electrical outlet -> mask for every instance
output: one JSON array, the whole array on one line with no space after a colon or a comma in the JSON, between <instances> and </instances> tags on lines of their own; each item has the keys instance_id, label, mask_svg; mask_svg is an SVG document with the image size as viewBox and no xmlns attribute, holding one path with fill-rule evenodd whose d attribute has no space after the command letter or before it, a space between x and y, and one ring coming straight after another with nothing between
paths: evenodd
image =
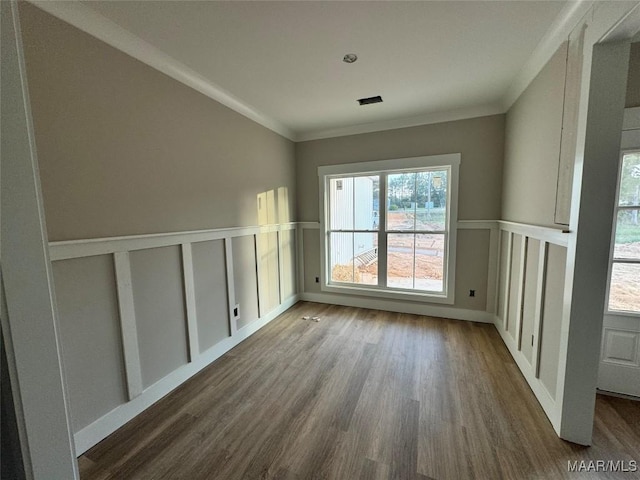
<instances>
[{"instance_id":1,"label":"electrical outlet","mask_svg":"<svg viewBox=\"0 0 640 480\"><path fill-rule=\"evenodd\" d=\"M320 283L320 279L317 275L315 278L315 283Z\"/></svg>"},{"instance_id":2,"label":"electrical outlet","mask_svg":"<svg viewBox=\"0 0 640 480\"><path fill-rule=\"evenodd\" d=\"M475 297L475 289L474 291L473 289L469 291L469 296L471 297Z\"/></svg>"}]
</instances>

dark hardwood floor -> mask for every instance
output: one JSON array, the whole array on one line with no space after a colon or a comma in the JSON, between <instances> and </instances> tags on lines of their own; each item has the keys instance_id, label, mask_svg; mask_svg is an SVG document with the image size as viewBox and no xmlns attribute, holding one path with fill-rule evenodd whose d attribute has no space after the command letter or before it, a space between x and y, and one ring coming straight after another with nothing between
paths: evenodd
<instances>
[{"instance_id":1,"label":"dark hardwood floor","mask_svg":"<svg viewBox=\"0 0 640 480\"><path fill-rule=\"evenodd\" d=\"M560 441L492 325L301 302L79 458L82 480L133 479L316 479L435 479L439 480L482 479L640 478L640 473L567 473L568 460L609 460L640 461L640 402L598 395L593 447L587 448ZM302 315L319 315L320 322L302 320Z\"/></svg>"}]
</instances>

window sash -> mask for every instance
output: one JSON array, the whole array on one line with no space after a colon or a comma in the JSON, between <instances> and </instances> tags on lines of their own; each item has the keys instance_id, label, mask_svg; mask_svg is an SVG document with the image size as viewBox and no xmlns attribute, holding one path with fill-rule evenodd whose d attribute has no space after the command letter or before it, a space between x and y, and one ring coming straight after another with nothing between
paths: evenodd
<instances>
[{"instance_id":1,"label":"window sash","mask_svg":"<svg viewBox=\"0 0 640 480\"><path fill-rule=\"evenodd\" d=\"M327 223L325 230L327 240L327 258L332 258L331 243L331 233L349 233L354 235L358 233L369 233L378 235L378 266L377 285L367 284L356 282L354 273L352 282L343 282L333 279L330 271L328 275L327 284L333 286L364 286L371 288L404 292L419 293L441 295L446 294L449 255L448 244L449 228L435 230L415 229L415 219L413 230L391 230L386 228L386 222L389 211L387 201L389 195L388 184L388 176L405 173L417 173L446 171L447 175L446 188L445 227L449 227L451 214L450 209L450 201L452 184L451 171L451 166L446 165L432 167L390 170L362 173L331 175L325 176L325 195L328 208ZM332 207L330 196L326 196L331 187L331 180L363 178L361 177L379 176L379 207L378 216L380 221L377 229L334 229L329 227L333 222L331 217ZM415 239L417 235L444 235L442 290L431 290L419 289L415 287L416 281L415 268L416 262ZM389 279L387 270L389 257L387 247L389 235L414 235L413 262L413 288L391 287L387 285ZM380 248L383 243L385 246L383 255ZM417 195L417 188L414 188L414 195ZM355 224L355 220L351 223Z\"/></svg>"}]
</instances>

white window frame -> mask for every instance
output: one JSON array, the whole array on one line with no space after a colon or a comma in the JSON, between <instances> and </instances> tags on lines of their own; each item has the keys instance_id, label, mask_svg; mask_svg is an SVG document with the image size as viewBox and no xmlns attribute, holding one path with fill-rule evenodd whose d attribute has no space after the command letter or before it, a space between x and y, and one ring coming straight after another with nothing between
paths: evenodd
<instances>
[{"instance_id":1,"label":"white window frame","mask_svg":"<svg viewBox=\"0 0 640 480\"><path fill-rule=\"evenodd\" d=\"M415 157L325 166L318 167L319 185L321 265L320 279L322 292L370 296L433 303L454 304L458 202L459 168L461 157L460 153L449 154ZM445 228L445 257L442 293L427 292L415 290L405 290L372 285L331 283L329 276L328 233L327 229L329 212L327 195L329 179L333 177L342 176L393 173L404 170L415 170L440 167L449 169L450 174L447 203L449 211ZM382 208L386 202L381 200L386 197L386 186L381 184L381 199L379 216L380 220L379 229L386 228L386 208ZM386 275L386 272L379 272L379 275ZM379 255L387 253L380 251Z\"/></svg>"},{"instance_id":2,"label":"white window frame","mask_svg":"<svg viewBox=\"0 0 640 480\"><path fill-rule=\"evenodd\" d=\"M617 185L613 218L612 233L610 245L609 261L606 294L605 315L624 317L640 317L640 313L631 311L619 310L614 310L610 309L610 295L613 265L617 263L622 264L638 264L640 261L636 260L615 258L614 254L617 225L618 212L627 209L636 209L639 207L629 206L619 206L619 200L622 171L622 163L624 155L630 153L635 153L640 151L640 120L636 119L635 128L623 129L621 143L621 152L619 157ZM625 115L625 124L629 119Z\"/></svg>"}]
</instances>

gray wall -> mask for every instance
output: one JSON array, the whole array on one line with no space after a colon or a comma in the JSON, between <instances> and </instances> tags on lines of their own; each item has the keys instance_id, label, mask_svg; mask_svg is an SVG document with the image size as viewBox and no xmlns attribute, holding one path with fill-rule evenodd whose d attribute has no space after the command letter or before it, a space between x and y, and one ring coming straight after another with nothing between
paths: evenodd
<instances>
[{"instance_id":1,"label":"gray wall","mask_svg":"<svg viewBox=\"0 0 640 480\"><path fill-rule=\"evenodd\" d=\"M318 183L317 168L323 165L341 164L399 158L452 153L461 153L458 219L477 220L498 219L500 214L504 139L504 115L495 115L464 120L341 137L296 143L298 217L300 221L319 221Z\"/></svg>"},{"instance_id":2,"label":"gray wall","mask_svg":"<svg viewBox=\"0 0 640 480\"><path fill-rule=\"evenodd\" d=\"M636 107L640 107L640 43L633 43L631 46L629 68L627 86L626 102L625 107L627 108Z\"/></svg>"},{"instance_id":3,"label":"gray wall","mask_svg":"<svg viewBox=\"0 0 640 480\"><path fill-rule=\"evenodd\" d=\"M296 144L298 216L301 221L319 221L318 166L388 159L461 152L459 186L458 220L493 220L500 218L504 132L504 115L496 115L458 121L304 142ZM486 310L489 251L489 231L458 230L455 297L455 307L476 310ZM315 293L320 291L319 284L315 283L315 277L320 275L320 246L317 230L305 230L303 237L305 282L305 291ZM470 289L476 290L476 297L467 296Z\"/></svg>"},{"instance_id":4,"label":"gray wall","mask_svg":"<svg viewBox=\"0 0 640 480\"><path fill-rule=\"evenodd\" d=\"M24 45L49 239L61 240L252 225L257 225L257 194L284 187L288 193L289 220L295 220L295 202L294 147L293 143L186 86L25 2L20 2Z\"/></svg>"},{"instance_id":5,"label":"gray wall","mask_svg":"<svg viewBox=\"0 0 640 480\"><path fill-rule=\"evenodd\" d=\"M296 220L294 143L186 86L23 1L20 10L28 78L49 241L84 240L93 238L251 226L261 223L284 223ZM241 313L239 328L266 317L295 294L295 244L291 232L281 232L281 245L275 232L268 234L268 258L256 258L253 233L227 240L233 247L233 276L228 278L224 239L193 243L193 262L184 257L179 243L157 248L145 240L130 252L131 284L116 275L112 254L67 259L54 262L55 285L58 295L64 365L68 380L73 428L83 438L93 438L112 427L114 409L129 402L127 375L140 367L142 396L154 394L150 388L176 373L184 375L203 361L233 344L229 315L228 284L234 285ZM118 288L132 291L134 328L137 332L137 352L125 361L121 333L128 319L120 316ZM270 198L266 220L259 218L259 197ZM258 308L258 288L267 294ZM189 333L198 334L198 344L190 341ZM262 279L256 277L256 268L265 273ZM182 267L193 265L193 276ZM282 272L283 296L278 289Z\"/></svg>"},{"instance_id":6,"label":"gray wall","mask_svg":"<svg viewBox=\"0 0 640 480\"><path fill-rule=\"evenodd\" d=\"M566 66L567 43L564 43L553 56L510 109L506 115L504 172L502 188L502 219L517 222L547 226L554 226L554 220L562 123Z\"/></svg>"}]
</instances>

